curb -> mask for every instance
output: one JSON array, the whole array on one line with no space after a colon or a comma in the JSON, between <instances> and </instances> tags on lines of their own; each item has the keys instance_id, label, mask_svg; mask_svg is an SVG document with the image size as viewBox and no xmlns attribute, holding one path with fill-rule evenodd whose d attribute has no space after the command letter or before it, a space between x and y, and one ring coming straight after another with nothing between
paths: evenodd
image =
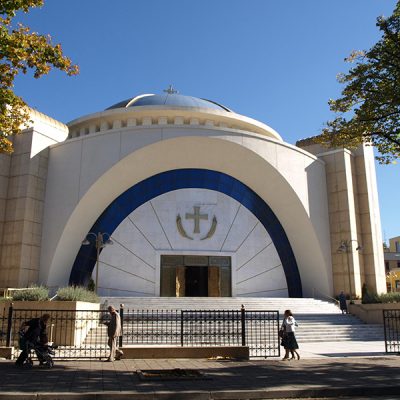
<instances>
[{"instance_id":1,"label":"curb","mask_svg":"<svg viewBox=\"0 0 400 400\"><path fill-rule=\"evenodd\" d=\"M310 389L287 389L251 391L245 390L227 390L215 392L201 391L182 391L178 392L168 391L152 392L142 393L129 391L125 392L116 391L98 392L51 392L35 393L13 392L4 392L0 393L0 400L82 400L126 400L130 399L137 400L244 400L277 399L300 398L333 398L357 396L369 396L367 397L394 395L400 395L400 386L377 386L368 387L343 387L331 388L325 387Z\"/></svg>"}]
</instances>

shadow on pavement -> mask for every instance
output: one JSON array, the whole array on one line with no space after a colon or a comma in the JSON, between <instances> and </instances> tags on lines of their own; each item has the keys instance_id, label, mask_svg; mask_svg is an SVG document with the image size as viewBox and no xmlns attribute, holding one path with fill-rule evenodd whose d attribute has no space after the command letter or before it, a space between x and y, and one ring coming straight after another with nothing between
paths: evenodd
<instances>
[{"instance_id":1,"label":"shadow on pavement","mask_svg":"<svg viewBox=\"0 0 400 400\"><path fill-rule=\"evenodd\" d=\"M284 395L289 392L298 396L329 395L363 394L370 395L400 394L400 365L398 356L391 357L366 357L355 359L312 359L288 362L272 360L261 361L229 362L181 360L124 360L113 363L106 363L99 361L57 361L53 369L43 369L36 366L30 369L17 369L11 361L0 362L0 392L67 392L71 393L115 391L123 393L128 392L195 391L217 392L222 391L275 391ZM141 382L135 372L138 369L152 369L170 368L197 368L206 374L212 380L158 381Z\"/></svg>"}]
</instances>

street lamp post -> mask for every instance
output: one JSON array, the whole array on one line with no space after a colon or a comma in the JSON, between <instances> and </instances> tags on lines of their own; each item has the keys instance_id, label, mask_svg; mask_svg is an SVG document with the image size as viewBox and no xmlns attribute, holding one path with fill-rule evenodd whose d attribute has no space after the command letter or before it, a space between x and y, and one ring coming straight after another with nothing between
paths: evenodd
<instances>
[{"instance_id":1,"label":"street lamp post","mask_svg":"<svg viewBox=\"0 0 400 400\"><path fill-rule=\"evenodd\" d=\"M362 250L362 247L357 240L353 239L349 240L342 240L338 249L338 252L342 253L346 252L347 268L348 274L349 292L350 300L351 302L353 297L352 292L351 278L350 267L350 262L349 255L352 251L352 242L354 242L357 244L356 251L358 251Z\"/></svg>"},{"instance_id":2,"label":"street lamp post","mask_svg":"<svg viewBox=\"0 0 400 400\"><path fill-rule=\"evenodd\" d=\"M92 243L89 240L90 237L94 237L95 241L96 253L96 267L95 284L95 288L96 294L98 294L98 290L99 268L99 260L100 252L102 248L106 247L106 245L112 245L113 241L111 240L111 236L109 233L105 232L100 232L96 233L92 232L89 232L86 236L84 240L82 242L83 245L88 245Z\"/></svg>"}]
</instances>

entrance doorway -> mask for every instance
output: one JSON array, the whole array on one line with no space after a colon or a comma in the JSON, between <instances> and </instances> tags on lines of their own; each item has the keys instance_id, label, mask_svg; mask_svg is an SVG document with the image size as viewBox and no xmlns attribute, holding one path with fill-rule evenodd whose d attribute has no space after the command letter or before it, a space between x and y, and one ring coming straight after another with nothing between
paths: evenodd
<instances>
[{"instance_id":1,"label":"entrance doorway","mask_svg":"<svg viewBox=\"0 0 400 400\"><path fill-rule=\"evenodd\" d=\"M185 297L208 297L208 267L187 266L185 269Z\"/></svg>"},{"instance_id":2,"label":"entrance doorway","mask_svg":"<svg viewBox=\"0 0 400 400\"><path fill-rule=\"evenodd\" d=\"M160 296L165 297L231 297L231 257L223 256L195 256L161 255L160 278Z\"/></svg>"}]
</instances>

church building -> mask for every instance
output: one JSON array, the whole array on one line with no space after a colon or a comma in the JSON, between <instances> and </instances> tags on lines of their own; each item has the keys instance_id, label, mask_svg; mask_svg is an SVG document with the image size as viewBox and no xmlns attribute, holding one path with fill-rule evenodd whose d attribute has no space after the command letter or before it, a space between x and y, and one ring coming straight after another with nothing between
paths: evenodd
<instances>
[{"instance_id":1,"label":"church building","mask_svg":"<svg viewBox=\"0 0 400 400\"><path fill-rule=\"evenodd\" d=\"M220 297L300 297L335 296L342 290L353 296L359 296L364 282L372 292L386 292L380 219L373 150L364 145L355 150L323 148L310 137L293 145L285 142L279 134L266 124L242 115L214 101L177 94L171 87L161 94L142 94L113 105L103 111L77 118L66 125L36 111L31 112L31 125L15 138L13 155L0 154L0 287L24 287L34 284L42 284L54 289L70 284L87 286L92 278L100 295L124 297L176 297L197 296Z\"/></svg>"}]
</instances>

